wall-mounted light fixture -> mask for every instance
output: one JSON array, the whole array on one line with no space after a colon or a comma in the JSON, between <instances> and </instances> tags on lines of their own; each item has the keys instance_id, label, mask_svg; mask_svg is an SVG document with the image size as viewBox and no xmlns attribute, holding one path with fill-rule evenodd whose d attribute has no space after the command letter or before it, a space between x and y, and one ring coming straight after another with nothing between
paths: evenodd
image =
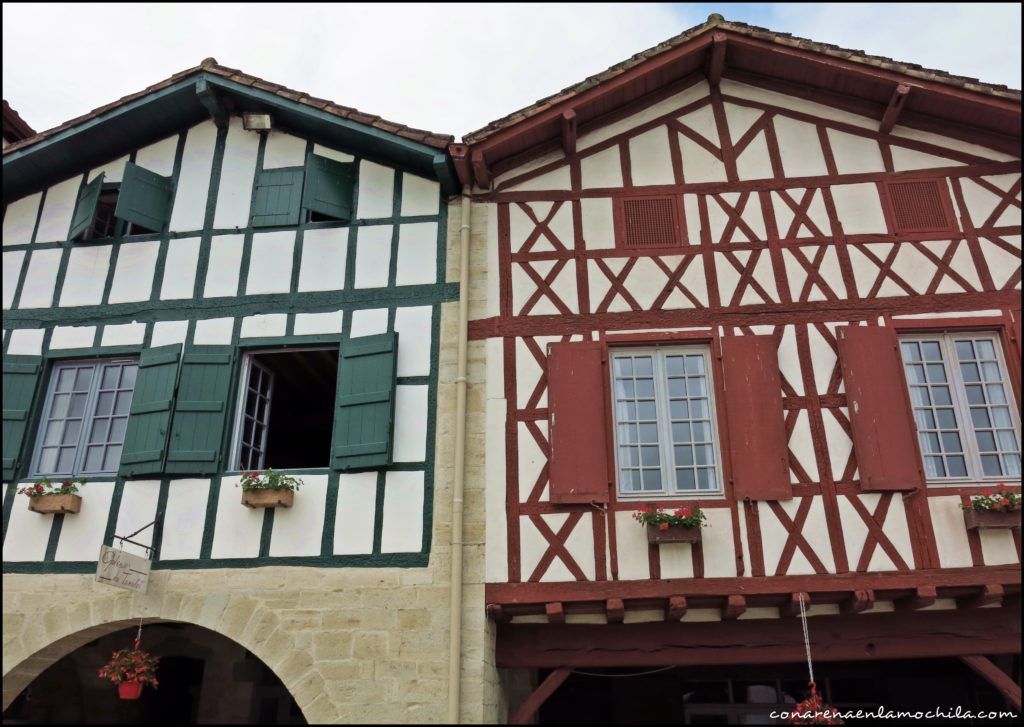
<instances>
[{"instance_id":1,"label":"wall-mounted light fixture","mask_svg":"<svg viewBox=\"0 0 1024 727\"><path fill-rule=\"evenodd\" d=\"M272 129L273 123L271 115L267 113L243 113L243 126L245 130L268 131Z\"/></svg>"}]
</instances>

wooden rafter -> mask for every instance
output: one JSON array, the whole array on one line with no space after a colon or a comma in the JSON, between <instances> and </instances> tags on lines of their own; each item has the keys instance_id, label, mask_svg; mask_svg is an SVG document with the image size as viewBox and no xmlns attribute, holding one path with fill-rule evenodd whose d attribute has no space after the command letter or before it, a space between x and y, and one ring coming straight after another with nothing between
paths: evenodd
<instances>
[{"instance_id":1,"label":"wooden rafter","mask_svg":"<svg viewBox=\"0 0 1024 727\"><path fill-rule=\"evenodd\" d=\"M570 109L563 112L560 117L561 129L561 138L562 148L566 156L576 154L576 145L578 124L577 123L577 114Z\"/></svg>"},{"instance_id":2,"label":"wooden rafter","mask_svg":"<svg viewBox=\"0 0 1024 727\"><path fill-rule=\"evenodd\" d=\"M490 186L492 179L486 160L482 151L478 150L471 151L470 157L473 175L478 186L486 189Z\"/></svg>"},{"instance_id":3,"label":"wooden rafter","mask_svg":"<svg viewBox=\"0 0 1024 727\"><path fill-rule=\"evenodd\" d=\"M903 84L899 84L894 91L892 96L889 101L882 118L879 131L884 134L890 133L897 122L910 93L910 87Z\"/></svg>"},{"instance_id":4,"label":"wooden rafter","mask_svg":"<svg viewBox=\"0 0 1024 727\"><path fill-rule=\"evenodd\" d=\"M706 73L709 84L713 87L718 86L721 80L725 66L727 43L726 34L716 31L713 35L713 41L707 63Z\"/></svg>"}]
</instances>

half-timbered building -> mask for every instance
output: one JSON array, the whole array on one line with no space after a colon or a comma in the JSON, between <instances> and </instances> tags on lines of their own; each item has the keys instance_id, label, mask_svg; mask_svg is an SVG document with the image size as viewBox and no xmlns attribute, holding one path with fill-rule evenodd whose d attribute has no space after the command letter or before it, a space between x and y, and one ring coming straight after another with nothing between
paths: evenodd
<instances>
[{"instance_id":1,"label":"half-timbered building","mask_svg":"<svg viewBox=\"0 0 1024 727\"><path fill-rule=\"evenodd\" d=\"M4 718L38 722L440 722L446 713L451 449L436 425L438 402L454 390L450 345L459 286L446 262L447 195L454 187L446 147L453 138L414 129L256 78L211 60L60 126L5 145L3 156L3 530ZM143 645L162 659L161 689L145 691L135 711L119 709L115 688L94 676L112 649L128 646L141 623ZM239 484L245 472L286 472L302 481L290 507L244 508ZM103 545L150 560L147 589L121 590L95 580ZM43 480L83 480L80 511L42 514L17 490ZM480 624L462 640L482 654Z\"/></svg>"},{"instance_id":2,"label":"half-timbered building","mask_svg":"<svg viewBox=\"0 0 1024 727\"><path fill-rule=\"evenodd\" d=\"M961 507L1000 482L1020 493L1021 92L711 17L708 22L465 137L451 151L460 180L473 198L474 279L470 331L476 358L485 359L486 463L486 603L513 721L547 721L745 722L802 699L808 677L799 610L805 603L819 686L836 706L867 706L1020 704L1020 520L980 529ZM699 542L653 542L632 516L643 507L704 511Z\"/></svg>"}]
</instances>

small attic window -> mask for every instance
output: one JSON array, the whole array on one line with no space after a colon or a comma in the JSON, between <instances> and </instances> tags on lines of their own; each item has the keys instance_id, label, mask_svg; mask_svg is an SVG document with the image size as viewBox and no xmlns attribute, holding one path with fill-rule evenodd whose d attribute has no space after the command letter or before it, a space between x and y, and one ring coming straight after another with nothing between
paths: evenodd
<instances>
[{"instance_id":1,"label":"small attic window","mask_svg":"<svg viewBox=\"0 0 1024 727\"><path fill-rule=\"evenodd\" d=\"M355 177L355 166L352 162L344 163L309 153L306 158L306 164L302 167L279 168L262 171L257 178L251 220L252 227L294 226L303 222L348 221L352 218Z\"/></svg>"},{"instance_id":2,"label":"small attic window","mask_svg":"<svg viewBox=\"0 0 1024 727\"><path fill-rule=\"evenodd\" d=\"M621 198L616 205L618 247L627 249L676 247L682 245L677 199L672 196L651 196Z\"/></svg>"},{"instance_id":3,"label":"small attic window","mask_svg":"<svg viewBox=\"0 0 1024 727\"><path fill-rule=\"evenodd\" d=\"M69 233L69 239L94 240L127 235L147 234L159 232L165 227L170 215L172 183L170 177L163 177L128 161L125 166L122 182L106 182L103 172L82 187L79 193Z\"/></svg>"},{"instance_id":4,"label":"small attic window","mask_svg":"<svg viewBox=\"0 0 1024 727\"><path fill-rule=\"evenodd\" d=\"M948 232L956 227L952 206L945 180L941 179L929 179L927 180L893 181L884 183L893 232L898 233L917 233Z\"/></svg>"}]
</instances>

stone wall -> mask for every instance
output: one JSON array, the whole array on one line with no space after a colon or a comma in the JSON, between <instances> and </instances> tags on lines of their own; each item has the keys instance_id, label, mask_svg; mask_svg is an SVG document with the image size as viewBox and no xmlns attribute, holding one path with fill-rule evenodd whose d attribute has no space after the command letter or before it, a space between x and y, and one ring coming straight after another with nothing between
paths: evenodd
<instances>
[{"instance_id":1,"label":"stone wall","mask_svg":"<svg viewBox=\"0 0 1024 727\"><path fill-rule=\"evenodd\" d=\"M366 722L433 723L446 721L448 657L451 513L457 332L457 302L443 305L433 517L433 541L428 568L328 568L286 567L153 571L147 594L141 595L99 584L91 574L4 574L3 579L3 660L5 708L46 666L94 638L138 623L138 619L183 621L207 627L232 639L264 661L287 686L309 722ZM484 447L483 344L470 347L464 540L463 668L461 718L462 722L503 722L505 703L493 657L494 632L484 610ZM486 207L475 209L473 269L469 294L479 305L486 298ZM450 206L448 281L458 279L459 205Z\"/></svg>"}]
</instances>

